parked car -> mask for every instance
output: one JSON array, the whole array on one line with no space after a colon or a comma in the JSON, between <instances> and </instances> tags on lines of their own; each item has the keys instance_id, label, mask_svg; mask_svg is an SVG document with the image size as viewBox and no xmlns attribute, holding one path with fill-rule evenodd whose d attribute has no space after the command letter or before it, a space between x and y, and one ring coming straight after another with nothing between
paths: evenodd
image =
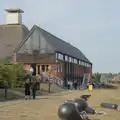
<instances>
[{"instance_id":1,"label":"parked car","mask_svg":"<svg viewBox=\"0 0 120 120\"><path fill-rule=\"evenodd\" d=\"M101 87L101 83L94 81L92 84L94 88L97 88Z\"/></svg>"}]
</instances>

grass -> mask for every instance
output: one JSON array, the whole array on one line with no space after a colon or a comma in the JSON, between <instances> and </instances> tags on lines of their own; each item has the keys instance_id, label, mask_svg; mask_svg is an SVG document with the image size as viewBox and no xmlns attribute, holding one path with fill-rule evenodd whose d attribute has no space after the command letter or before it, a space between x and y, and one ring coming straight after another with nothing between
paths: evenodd
<instances>
[{"instance_id":1,"label":"grass","mask_svg":"<svg viewBox=\"0 0 120 120\"><path fill-rule=\"evenodd\" d=\"M23 93L22 95L14 92L15 91L12 91L8 89L7 96L7 100L6 100L4 96L6 95L4 94L4 92L5 94L4 89L0 89L0 102L1 102L9 100L16 100L24 97Z\"/></svg>"},{"instance_id":2,"label":"grass","mask_svg":"<svg viewBox=\"0 0 120 120\"><path fill-rule=\"evenodd\" d=\"M40 87L40 91L39 89L36 93L37 96L41 96L42 94L42 96L50 94L51 93L58 93L63 91L65 89L63 89L59 87L54 84L51 85L51 90L49 94L48 85L49 84L41 84ZM12 100L24 98L24 88L15 88L13 89L8 89L8 96L7 100ZM4 89L0 89L0 101L6 101L4 95Z\"/></svg>"},{"instance_id":3,"label":"grass","mask_svg":"<svg viewBox=\"0 0 120 120\"><path fill-rule=\"evenodd\" d=\"M9 106L3 107L0 108L0 120L59 120L57 113L59 106L67 99L73 99L83 94L87 94L89 92L86 90L80 90L74 91L74 90L72 91L68 91L60 92L56 94L51 94L44 96L40 99L32 100L25 101L21 103ZM120 89L108 89L110 90L104 89L96 89L98 90L94 90L91 94L92 95L88 101L89 105L96 109L98 111L103 111L107 113L107 114L102 116L96 115L91 115L88 117L92 118L96 118L102 120L120 120L120 112L116 111L117 110L105 109L101 107L100 106L101 102L108 101L110 101L116 103L120 103ZM57 87L56 89L58 89Z\"/></svg>"}]
</instances>

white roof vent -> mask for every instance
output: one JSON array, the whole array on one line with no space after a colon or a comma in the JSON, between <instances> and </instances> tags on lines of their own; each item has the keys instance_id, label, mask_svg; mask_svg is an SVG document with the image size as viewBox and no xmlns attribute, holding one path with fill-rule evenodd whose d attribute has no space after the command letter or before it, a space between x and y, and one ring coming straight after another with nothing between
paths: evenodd
<instances>
[{"instance_id":1,"label":"white roof vent","mask_svg":"<svg viewBox=\"0 0 120 120\"><path fill-rule=\"evenodd\" d=\"M6 15L6 24L22 24L22 13L24 13L24 11L20 9L5 9Z\"/></svg>"}]
</instances>

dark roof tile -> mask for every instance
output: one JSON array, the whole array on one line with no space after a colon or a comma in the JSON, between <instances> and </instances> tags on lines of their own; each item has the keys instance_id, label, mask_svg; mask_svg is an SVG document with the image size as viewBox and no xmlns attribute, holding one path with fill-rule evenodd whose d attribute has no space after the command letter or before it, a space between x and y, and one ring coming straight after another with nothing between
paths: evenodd
<instances>
[{"instance_id":1,"label":"dark roof tile","mask_svg":"<svg viewBox=\"0 0 120 120\"><path fill-rule=\"evenodd\" d=\"M16 50L17 53L19 50L28 39L33 33L35 29L39 29L40 33L44 36L45 40L53 47L56 52L60 52L64 54L66 54L77 59L79 59L86 62L91 63L88 59L79 49L68 43L55 36L39 27L35 25L34 25L30 32L29 33L25 40L21 41L21 42Z\"/></svg>"},{"instance_id":2,"label":"dark roof tile","mask_svg":"<svg viewBox=\"0 0 120 120\"><path fill-rule=\"evenodd\" d=\"M17 24L19 25L0 25L0 59L3 59L11 57L13 55L13 51L17 48L21 41L28 35L29 31L27 27L23 25L21 25Z\"/></svg>"},{"instance_id":3,"label":"dark roof tile","mask_svg":"<svg viewBox=\"0 0 120 120\"><path fill-rule=\"evenodd\" d=\"M81 59L79 60L85 61L89 63L91 63L87 58L79 49L68 43L58 38L50 33L49 33L41 28L38 27L40 30L42 34L48 43L51 44L54 49L58 52L60 52L71 56L72 57L76 58L77 59Z\"/></svg>"}]
</instances>

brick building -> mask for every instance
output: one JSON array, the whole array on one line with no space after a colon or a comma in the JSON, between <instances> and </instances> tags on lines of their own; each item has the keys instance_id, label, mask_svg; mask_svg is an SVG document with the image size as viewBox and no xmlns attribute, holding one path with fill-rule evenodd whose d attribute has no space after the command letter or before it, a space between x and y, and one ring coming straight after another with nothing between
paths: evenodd
<instances>
[{"instance_id":1,"label":"brick building","mask_svg":"<svg viewBox=\"0 0 120 120\"><path fill-rule=\"evenodd\" d=\"M50 33L35 25L33 26L31 30L27 30L29 29L24 25L22 23L21 17L21 13L23 13L23 11L19 9L8 9L6 10L7 14L7 18L6 22L8 22L4 25L0 25L0 43L1 41L0 48L0 59L4 60L5 59L10 59L15 61L13 62L19 62L23 63L27 66L32 66L34 70L34 74L44 74L49 72L50 74L59 78L64 81L64 82L66 86L67 81L72 81L76 80L81 84L84 82L86 85L88 81L89 80L92 73L92 64L87 58L80 50L68 43L58 38Z\"/></svg>"}]
</instances>

